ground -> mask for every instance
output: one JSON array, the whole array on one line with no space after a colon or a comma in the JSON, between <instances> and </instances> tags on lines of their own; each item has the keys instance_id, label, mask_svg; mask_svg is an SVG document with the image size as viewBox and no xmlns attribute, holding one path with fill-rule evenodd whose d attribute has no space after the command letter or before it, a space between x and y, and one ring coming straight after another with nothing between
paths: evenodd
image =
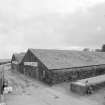
<instances>
[{"instance_id":1,"label":"ground","mask_svg":"<svg viewBox=\"0 0 105 105\"><path fill-rule=\"evenodd\" d=\"M71 92L70 89L70 83L64 83L52 86L52 87L45 84L37 80L33 79L29 77L27 77L17 72L13 72L9 67L5 66L4 68L5 72L5 78L9 81L9 85L13 87L13 92L4 96L5 97L4 100L7 104L8 105L103 105L104 101L105 102L104 98L105 94L105 90L104 89L93 94L94 95L88 96L80 96Z\"/></svg>"}]
</instances>

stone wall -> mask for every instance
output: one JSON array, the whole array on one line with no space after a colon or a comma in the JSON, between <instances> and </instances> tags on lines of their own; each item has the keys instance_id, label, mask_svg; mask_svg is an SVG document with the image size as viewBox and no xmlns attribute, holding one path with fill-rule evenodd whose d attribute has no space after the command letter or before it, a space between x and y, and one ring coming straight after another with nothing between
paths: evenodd
<instances>
[{"instance_id":1,"label":"stone wall","mask_svg":"<svg viewBox=\"0 0 105 105\"><path fill-rule=\"evenodd\" d=\"M50 84L55 84L65 82L73 81L87 78L92 77L99 75L105 74L105 65L100 65L96 66L91 66L87 67L73 68L67 69L53 70L49 70L49 72L46 72L46 76L45 81Z\"/></svg>"}]
</instances>

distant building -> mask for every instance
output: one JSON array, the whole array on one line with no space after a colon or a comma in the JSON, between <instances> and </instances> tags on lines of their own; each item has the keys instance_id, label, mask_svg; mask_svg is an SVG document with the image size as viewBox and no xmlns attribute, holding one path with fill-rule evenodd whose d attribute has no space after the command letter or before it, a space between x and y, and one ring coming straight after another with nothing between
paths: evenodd
<instances>
[{"instance_id":1,"label":"distant building","mask_svg":"<svg viewBox=\"0 0 105 105\"><path fill-rule=\"evenodd\" d=\"M88 48L84 48L83 51L90 51L90 49Z\"/></svg>"},{"instance_id":2,"label":"distant building","mask_svg":"<svg viewBox=\"0 0 105 105\"><path fill-rule=\"evenodd\" d=\"M95 49L96 52L102 52L102 49Z\"/></svg>"}]
</instances>

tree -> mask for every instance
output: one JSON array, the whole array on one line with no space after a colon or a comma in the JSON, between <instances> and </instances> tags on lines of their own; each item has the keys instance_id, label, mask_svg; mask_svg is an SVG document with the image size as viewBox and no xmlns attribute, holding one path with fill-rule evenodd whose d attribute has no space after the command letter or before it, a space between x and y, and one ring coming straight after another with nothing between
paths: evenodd
<instances>
[{"instance_id":1,"label":"tree","mask_svg":"<svg viewBox=\"0 0 105 105\"><path fill-rule=\"evenodd\" d=\"M103 44L102 47L102 51L105 52L105 44Z\"/></svg>"}]
</instances>

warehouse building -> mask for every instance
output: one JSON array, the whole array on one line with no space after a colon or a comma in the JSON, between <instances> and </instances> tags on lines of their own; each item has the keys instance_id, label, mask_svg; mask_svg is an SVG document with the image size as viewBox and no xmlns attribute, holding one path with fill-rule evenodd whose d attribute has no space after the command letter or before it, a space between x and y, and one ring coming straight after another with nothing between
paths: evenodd
<instances>
[{"instance_id":1,"label":"warehouse building","mask_svg":"<svg viewBox=\"0 0 105 105\"><path fill-rule=\"evenodd\" d=\"M25 54L26 53L17 53L12 55L11 63L11 67L13 71L20 71L22 74L22 67L23 65L21 63L22 60Z\"/></svg>"},{"instance_id":2,"label":"warehouse building","mask_svg":"<svg viewBox=\"0 0 105 105\"><path fill-rule=\"evenodd\" d=\"M60 83L66 81L72 81L85 78L92 77L97 76L95 75L100 75L105 73L105 53L103 52L92 52L76 51L60 50L36 49L28 49L28 50L23 58L21 63L24 74L30 76L39 80L41 80L49 84L53 84Z\"/></svg>"}]
</instances>

